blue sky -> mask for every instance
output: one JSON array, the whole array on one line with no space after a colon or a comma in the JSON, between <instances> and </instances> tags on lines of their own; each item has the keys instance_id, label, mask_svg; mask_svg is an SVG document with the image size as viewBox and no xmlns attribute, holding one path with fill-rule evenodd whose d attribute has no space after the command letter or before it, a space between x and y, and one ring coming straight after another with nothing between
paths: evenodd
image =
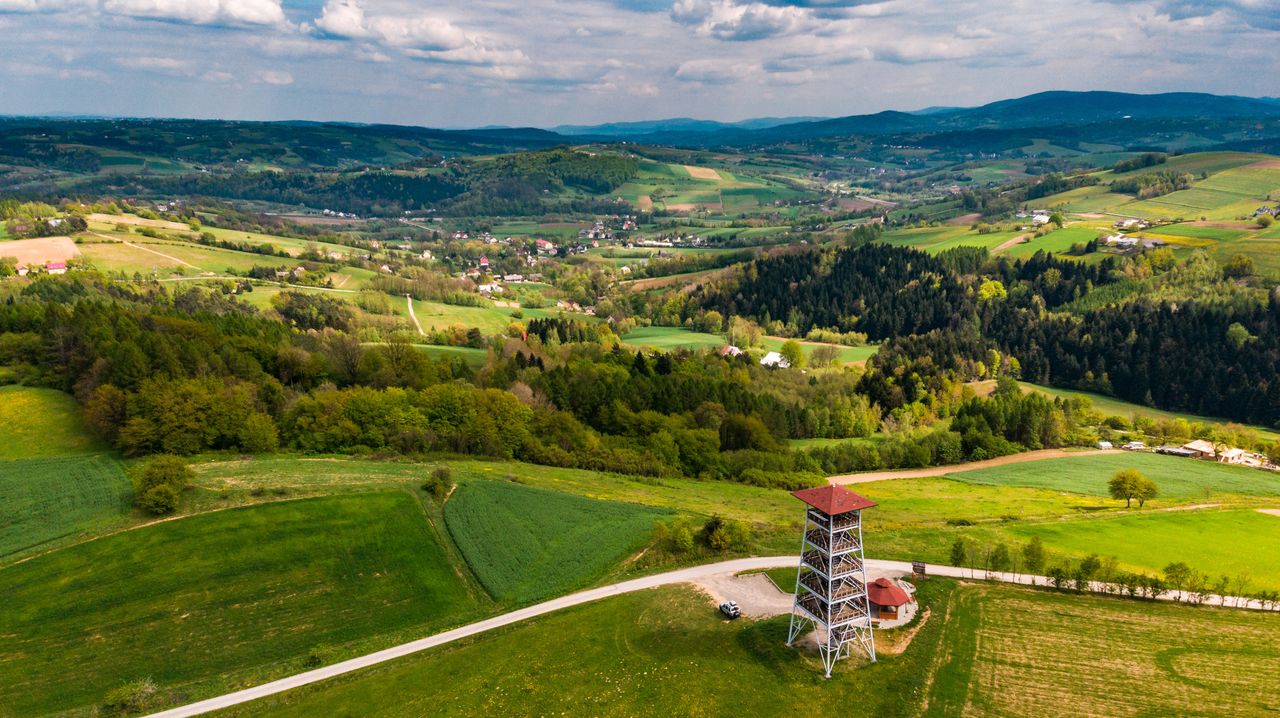
<instances>
[{"instance_id":1,"label":"blue sky","mask_svg":"<svg viewBox=\"0 0 1280 718\"><path fill-rule=\"evenodd\" d=\"M760 116L839 115L940 105L970 105L1050 89L1102 89L1145 92L1185 90L1251 95L1276 94L1269 79L1280 75L1280 0L1047 0L485 0L429 2L402 0L0 0L0 114L71 113L141 116L336 120L448 126L577 124L683 116L728 120Z\"/></svg>"}]
</instances>

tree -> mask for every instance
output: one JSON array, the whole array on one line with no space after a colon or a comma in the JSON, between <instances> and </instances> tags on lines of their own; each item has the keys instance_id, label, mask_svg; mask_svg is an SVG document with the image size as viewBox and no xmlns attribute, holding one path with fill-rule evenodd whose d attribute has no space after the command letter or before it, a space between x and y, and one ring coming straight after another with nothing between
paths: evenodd
<instances>
[{"instance_id":1,"label":"tree","mask_svg":"<svg viewBox=\"0 0 1280 718\"><path fill-rule=\"evenodd\" d=\"M1000 543L995 546L989 558L989 564L991 569L996 572L1004 572L1008 570L1012 562L1012 558L1008 547L1005 543Z\"/></svg>"},{"instance_id":2,"label":"tree","mask_svg":"<svg viewBox=\"0 0 1280 718\"><path fill-rule=\"evenodd\" d=\"M182 493L194 478L194 473L181 457L169 455L162 455L154 458L145 466L136 482L135 491L135 503L145 511L157 515L171 512L177 508Z\"/></svg>"},{"instance_id":3,"label":"tree","mask_svg":"<svg viewBox=\"0 0 1280 718\"><path fill-rule=\"evenodd\" d=\"M1250 333L1247 328L1238 322L1234 322L1227 328L1226 337L1228 343L1236 349L1241 349L1244 345L1258 339Z\"/></svg>"},{"instance_id":4,"label":"tree","mask_svg":"<svg viewBox=\"0 0 1280 718\"><path fill-rule=\"evenodd\" d=\"M1170 587L1178 592L1177 600L1180 600L1183 591L1187 589L1189 583L1195 574L1188 565L1182 562L1174 562L1167 565L1164 569L1164 574L1166 582Z\"/></svg>"},{"instance_id":5,"label":"tree","mask_svg":"<svg viewBox=\"0 0 1280 718\"><path fill-rule=\"evenodd\" d=\"M969 554L969 549L967 544L962 537L957 537L953 543L950 552L950 564L957 567L963 567L967 562Z\"/></svg>"},{"instance_id":6,"label":"tree","mask_svg":"<svg viewBox=\"0 0 1280 718\"><path fill-rule=\"evenodd\" d=\"M1108 484L1110 496L1115 500L1126 499L1126 508L1131 507L1132 500L1138 497L1142 481L1147 480L1137 469L1128 468L1115 471Z\"/></svg>"},{"instance_id":7,"label":"tree","mask_svg":"<svg viewBox=\"0 0 1280 718\"><path fill-rule=\"evenodd\" d=\"M1065 219L1064 215L1060 212L1055 211L1049 216L1049 221L1054 224L1059 228L1063 227L1065 223Z\"/></svg>"},{"instance_id":8,"label":"tree","mask_svg":"<svg viewBox=\"0 0 1280 718\"><path fill-rule=\"evenodd\" d=\"M978 293L979 300L983 302L989 302L1007 297L1007 291L1004 285L1001 281L992 279L985 279L980 286Z\"/></svg>"},{"instance_id":9,"label":"tree","mask_svg":"<svg viewBox=\"0 0 1280 718\"><path fill-rule=\"evenodd\" d=\"M1033 575L1038 574L1043 569L1045 562L1045 551L1041 540L1039 536L1033 536L1029 543L1022 548L1023 562L1026 571Z\"/></svg>"},{"instance_id":10,"label":"tree","mask_svg":"<svg viewBox=\"0 0 1280 718\"><path fill-rule=\"evenodd\" d=\"M733 520L726 520L719 517L714 517L704 525L703 532L704 539L709 547L718 552L725 552L733 550L743 550L747 547L750 537L749 529L745 523Z\"/></svg>"},{"instance_id":11,"label":"tree","mask_svg":"<svg viewBox=\"0 0 1280 718\"><path fill-rule=\"evenodd\" d=\"M823 345L815 348L810 356L810 363L817 368L821 368L830 366L838 360L840 353L839 348L831 345Z\"/></svg>"},{"instance_id":12,"label":"tree","mask_svg":"<svg viewBox=\"0 0 1280 718\"><path fill-rule=\"evenodd\" d=\"M1255 264L1253 259L1247 255L1241 253L1237 253L1232 255L1223 270L1224 275L1229 278L1243 278L1253 275L1255 271Z\"/></svg>"},{"instance_id":13,"label":"tree","mask_svg":"<svg viewBox=\"0 0 1280 718\"><path fill-rule=\"evenodd\" d=\"M1142 508L1148 500L1158 497L1158 488L1153 481L1142 476L1137 483L1135 497L1139 502L1140 509Z\"/></svg>"},{"instance_id":14,"label":"tree","mask_svg":"<svg viewBox=\"0 0 1280 718\"><path fill-rule=\"evenodd\" d=\"M1271 214L1261 213L1256 219L1257 226L1261 228L1268 228L1274 223L1274 218Z\"/></svg>"},{"instance_id":15,"label":"tree","mask_svg":"<svg viewBox=\"0 0 1280 718\"><path fill-rule=\"evenodd\" d=\"M791 368L800 368L804 366L805 358L802 348L799 342L793 339L788 339L781 347L779 352L786 360Z\"/></svg>"}]
</instances>

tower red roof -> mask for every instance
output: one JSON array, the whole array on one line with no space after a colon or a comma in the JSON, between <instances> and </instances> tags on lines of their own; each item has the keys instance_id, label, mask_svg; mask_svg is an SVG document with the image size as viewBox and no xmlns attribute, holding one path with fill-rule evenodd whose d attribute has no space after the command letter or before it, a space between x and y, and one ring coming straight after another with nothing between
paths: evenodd
<instances>
[{"instance_id":1,"label":"tower red roof","mask_svg":"<svg viewBox=\"0 0 1280 718\"><path fill-rule=\"evenodd\" d=\"M887 578L881 577L867 586L868 600L872 603L880 606L897 607L908 604L911 600L906 591Z\"/></svg>"},{"instance_id":2,"label":"tower red roof","mask_svg":"<svg viewBox=\"0 0 1280 718\"><path fill-rule=\"evenodd\" d=\"M809 505L828 515L833 516L873 507L876 503L843 487L832 485L793 491L792 495Z\"/></svg>"}]
</instances>

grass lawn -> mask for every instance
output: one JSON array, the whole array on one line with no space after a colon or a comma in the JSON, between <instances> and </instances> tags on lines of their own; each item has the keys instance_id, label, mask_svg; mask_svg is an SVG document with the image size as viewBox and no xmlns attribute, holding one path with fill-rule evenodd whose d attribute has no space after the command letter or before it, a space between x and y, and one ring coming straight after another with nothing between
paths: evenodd
<instances>
[{"instance_id":1,"label":"grass lawn","mask_svg":"<svg viewBox=\"0 0 1280 718\"><path fill-rule=\"evenodd\" d=\"M1065 252L1077 244L1083 245L1097 238L1101 232L1097 228L1087 227L1068 226L1054 231L1042 237L1032 239L1028 242L1015 245L1002 253L1019 258L1030 257L1039 251L1059 253Z\"/></svg>"},{"instance_id":2,"label":"grass lawn","mask_svg":"<svg viewBox=\"0 0 1280 718\"><path fill-rule=\"evenodd\" d=\"M367 671L251 704L232 714L262 716L359 715L363 716L446 715L534 716L565 715L624 716L735 716L845 710L856 701L859 715L900 716L919 699L915 686L927 667L931 647L898 657L885 655L877 665L855 659L844 662L831 680L824 680L816 657L785 648L787 619L721 621L710 598L687 587L670 587L617 597L556 613L513 628L419 654ZM926 625L916 640L923 644L935 644L938 631Z\"/></svg>"},{"instance_id":3,"label":"grass lawn","mask_svg":"<svg viewBox=\"0 0 1280 718\"><path fill-rule=\"evenodd\" d=\"M1093 496L1107 496L1107 482L1115 471L1134 467L1156 483L1160 491L1159 505L1164 499L1183 500L1197 499L1210 500L1219 493L1255 496L1280 496L1280 475L1249 468L1229 466L1212 462L1146 453L1128 452L1122 454L1090 455L1052 459L953 473L951 478L968 483L1004 486L1051 489Z\"/></svg>"},{"instance_id":4,"label":"grass lawn","mask_svg":"<svg viewBox=\"0 0 1280 718\"><path fill-rule=\"evenodd\" d=\"M1012 586L969 584L934 579L921 583L920 595L931 616L899 654L888 649L905 641L901 631L877 632L880 661L843 660L830 680L823 679L813 656L784 646L788 619L722 621L707 598L687 588L672 587L611 598L234 709L232 715L274 716L351 715L653 715L706 716L814 712L863 716L1043 716L1066 712L1078 716L1265 715L1280 709L1280 629L1272 616L1259 613L1053 593Z\"/></svg>"},{"instance_id":5,"label":"grass lawn","mask_svg":"<svg viewBox=\"0 0 1280 718\"><path fill-rule=\"evenodd\" d=\"M325 663L349 642L406 639L476 618L479 600L446 557L416 500L403 492L283 502L205 514L107 536L0 570L0 635L5 636L5 660L0 661L0 704L15 716L88 708L110 690L132 680L150 677L177 701L227 690L274 675L302 671L310 654Z\"/></svg>"},{"instance_id":6,"label":"grass lawn","mask_svg":"<svg viewBox=\"0 0 1280 718\"><path fill-rule=\"evenodd\" d=\"M108 447L89 432L83 421L79 407L71 395L52 389L17 386L0 386L0 461L15 459L43 457L56 457L105 451Z\"/></svg>"},{"instance_id":7,"label":"grass lawn","mask_svg":"<svg viewBox=\"0 0 1280 718\"><path fill-rule=\"evenodd\" d=\"M445 524L470 567L491 595L503 602L528 603L583 587L648 542L655 521L666 513L633 504L598 501L560 492L495 481L472 481L460 485L444 505Z\"/></svg>"},{"instance_id":8,"label":"grass lawn","mask_svg":"<svg viewBox=\"0 0 1280 718\"><path fill-rule=\"evenodd\" d=\"M471 366L481 366L486 362L488 355L487 350L477 348L434 345L415 345L433 359L459 359Z\"/></svg>"},{"instance_id":9,"label":"grass lawn","mask_svg":"<svg viewBox=\"0 0 1280 718\"><path fill-rule=\"evenodd\" d=\"M1157 573L1170 562L1183 561L1197 571L1213 576L1251 575L1253 587L1280 588L1280 517L1248 509L1134 513L1086 521L1029 524L1012 527L1010 532L1024 541L1039 535L1047 548L1077 555L1098 554L1116 556L1124 568Z\"/></svg>"},{"instance_id":10,"label":"grass lawn","mask_svg":"<svg viewBox=\"0 0 1280 718\"><path fill-rule=\"evenodd\" d=\"M0 558L40 547L56 539L83 532L107 527L119 521L128 509L131 487L118 461L105 455L0 461Z\"/></svg>"}]
</instances>

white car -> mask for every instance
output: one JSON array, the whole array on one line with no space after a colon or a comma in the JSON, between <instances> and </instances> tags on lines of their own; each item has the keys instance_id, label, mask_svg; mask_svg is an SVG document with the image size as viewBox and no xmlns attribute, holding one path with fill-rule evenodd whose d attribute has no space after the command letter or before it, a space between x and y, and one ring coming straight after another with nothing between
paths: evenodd
<instances>
[{"instance_id":1,"label":"white car","mask_svg":"<svg viewBox=\"0 0 1280 718\"><path fill-rule=\"evenodd\" d=\"M738 604L733 600L723 602L719 606L719 611L730 619L734 619L740 617L740 610Z\"/></svg>"}]
</instances>

